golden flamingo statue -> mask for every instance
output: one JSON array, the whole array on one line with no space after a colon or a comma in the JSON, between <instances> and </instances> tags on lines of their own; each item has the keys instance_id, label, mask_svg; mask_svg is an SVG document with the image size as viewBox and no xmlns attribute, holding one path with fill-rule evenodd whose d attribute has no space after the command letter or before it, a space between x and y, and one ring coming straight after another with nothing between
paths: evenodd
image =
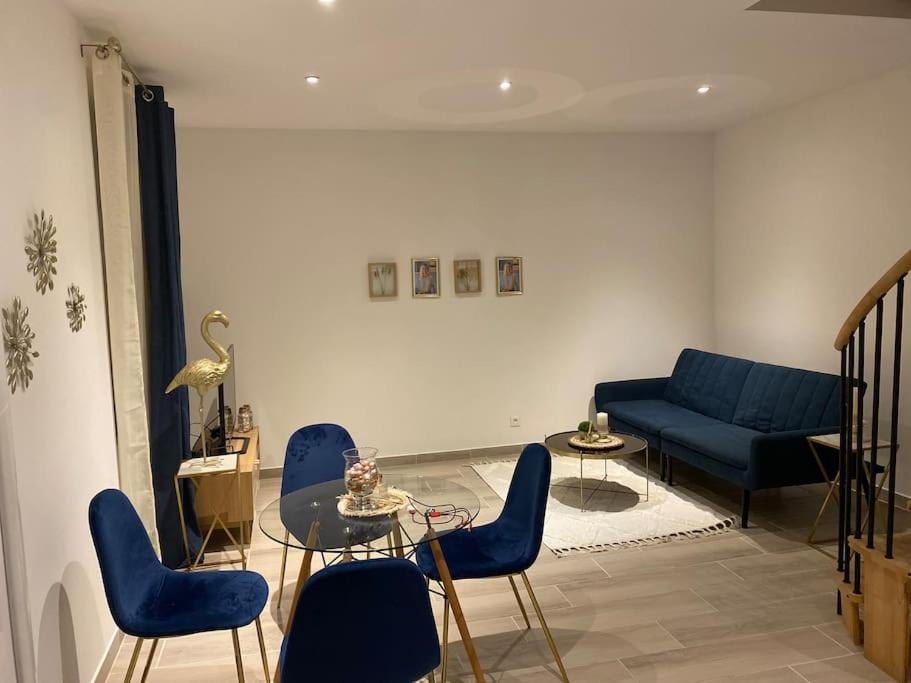
<instances>
[{"instance_id":1,"label":"golden flamingo statue","mask_svg":"<svg viewBox=\"0 0 911 683\"><path fill-rule=\"evenodd\" d=\"M224 347L215 340L208 327L213 323L219 323L227 328L230 323L229 318L219 310L213 310L202 319L200 328L202 337L208 345L216 353L218 360L207 358L200 359L189 362L177 373L165 390L166 394L183 385L194 388L199 395L199 413L202 435L201 439L203 451L203 466L207 465L207 449L204 418L204 398L207 391L221 384L231 365L231 359Z\"/></svg>"}]
</instances>

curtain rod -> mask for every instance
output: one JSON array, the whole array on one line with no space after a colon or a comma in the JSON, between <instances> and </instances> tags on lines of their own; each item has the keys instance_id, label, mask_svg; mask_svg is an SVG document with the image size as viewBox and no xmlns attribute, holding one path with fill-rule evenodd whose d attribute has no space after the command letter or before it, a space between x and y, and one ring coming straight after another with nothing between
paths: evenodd
<instances>
[{"instance_id":1,"label":"curtain rod","mask_svg":"<svg viewBox=\"0 0 911 683\"><path fill-rule=\"evenodd\" d=\"M147 102L152 102L155 97L154 93L142 80L138 74L129 63L122 53L122 46L119 40L114 37L109 37L106 43L86 43L80 45L80 53L84 55L84 48L89 47L94 47L96 56L101 59L106 59L112 52L120 55L122 64L129 73L133 76L134 80L142 89L142 97Z\"/></svg>"}]
</instances>

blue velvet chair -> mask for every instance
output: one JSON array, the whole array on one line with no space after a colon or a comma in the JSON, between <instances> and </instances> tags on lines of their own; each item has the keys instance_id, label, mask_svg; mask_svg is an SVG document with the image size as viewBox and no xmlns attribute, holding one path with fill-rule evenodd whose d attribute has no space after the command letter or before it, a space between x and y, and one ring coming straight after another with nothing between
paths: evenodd
<instances>
[{"instance_id":1,"label":"blue velvet chair","mask_svg":"<svg viewBox=\"0 0 911 683\"><path fill-rule=\"evenodd\" d=\"M322 681L337 683L413 683L434 670L440 662L438 636L428 593L423 575L413 563L403 559L385 558L332 565L315 573L303 586L291 624L282 644L279 665L280 683L308 683Z\"/></svg>"},{"instance_id":2,"label":"blue velvet chair","mask_svg":"<svg viewBox=\"0 0 911 683\"><path fill-rule=\"evenodd\" d=\"M353 440L345 428L335 424L324 423L310 425L300 428L291 435L287 445L282 474L281 497L311 485L344 478L344 459L341 452L356 447ZM282 546L282 555L277 603L281 606L285 576L289 535L286 531L285 542Z\"/></svg>"},{"instance_id":3,"label":"blue velvet chair","mask_svg":"<svg viewBox=\"0 0 911 683\"><path fill-rule=\"evenodd\" d=\"M551 456L542 444L529 444L523 451L517 463L504 506L496 521L473 529L462 529L440 537L441 548L453 580L504 577L508 578L527 627L531 628L527 613L516 586L514 576L521 576L550 648L564 680L568 683L568 678L558 650L549 629L526 572L536 560L541 545L548 493L550 488ZM421 570L430 580L441 581L430 547L423 543L417 550L416 561ZM442 678L445 682L448 654L449 600L444 600L443 657Z\"/></svg>"},{"instance_id":4,"label":"blue velvet chair","mask_svg":"<svg viewBox=\"0 0 911 683\"><path fill-rule=\"evenodd\" d=\"M238 629L255 621L266 679L270 677L259 616L267 601L268 587L262 576L252 571L215 571L179 572L167 568L158 560L144 527L128 498L119 490L109 489L96 494L89 505L89 523L99 563L107 600L115 623L125 633L137 638L125 679L131 680L144 639L153 639L142 679L146 679L159 639L220 630L231 630L239 681L244 681L238 634Z\"/></svg>"}]
</instances>

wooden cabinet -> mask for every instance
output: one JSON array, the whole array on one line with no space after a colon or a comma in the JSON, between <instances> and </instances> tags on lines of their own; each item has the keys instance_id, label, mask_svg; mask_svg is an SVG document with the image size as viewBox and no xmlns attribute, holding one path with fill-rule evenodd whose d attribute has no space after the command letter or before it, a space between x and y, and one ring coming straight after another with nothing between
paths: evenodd
<instances>
[{"instance_id":1,"label":"wooden cabinet","mask_svg":"<svg viewBox=\"0 0 911 683\"><path fill-rule=\"evenodd\" d=\"M236 483L234 477L230 476L209 478L201 484L196 497L196 512L201 528L207 529L214 517L215 512L219 512L226 526L235 528L245 524L244 537L248 543L254 519L255 503L259 482L260 458L260 443L258 427L254 427L250 432L234 434L236 447L240 447L239 439L243 438L250 439L246 452L238 456L239 472ZM237 491L227 491L232 486L237 486Z\"/></svg>"}]
</instances>

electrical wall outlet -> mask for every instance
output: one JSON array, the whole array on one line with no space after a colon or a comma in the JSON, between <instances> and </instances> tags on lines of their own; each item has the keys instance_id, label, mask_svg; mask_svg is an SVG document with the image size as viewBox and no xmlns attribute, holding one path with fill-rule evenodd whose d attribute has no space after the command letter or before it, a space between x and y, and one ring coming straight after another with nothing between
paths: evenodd
<instances>
[{"instance_id":1,"label":"electrical wall outlet","mask_svg":"<svg viewBox=\"0 0 911 683\"><path fill-rule=\"evenodd\" d=\"M520 418L517 416L511 416L509 419L509 423L511 427L519 427L520 425Z\"/></svg>"}]
</instances>

